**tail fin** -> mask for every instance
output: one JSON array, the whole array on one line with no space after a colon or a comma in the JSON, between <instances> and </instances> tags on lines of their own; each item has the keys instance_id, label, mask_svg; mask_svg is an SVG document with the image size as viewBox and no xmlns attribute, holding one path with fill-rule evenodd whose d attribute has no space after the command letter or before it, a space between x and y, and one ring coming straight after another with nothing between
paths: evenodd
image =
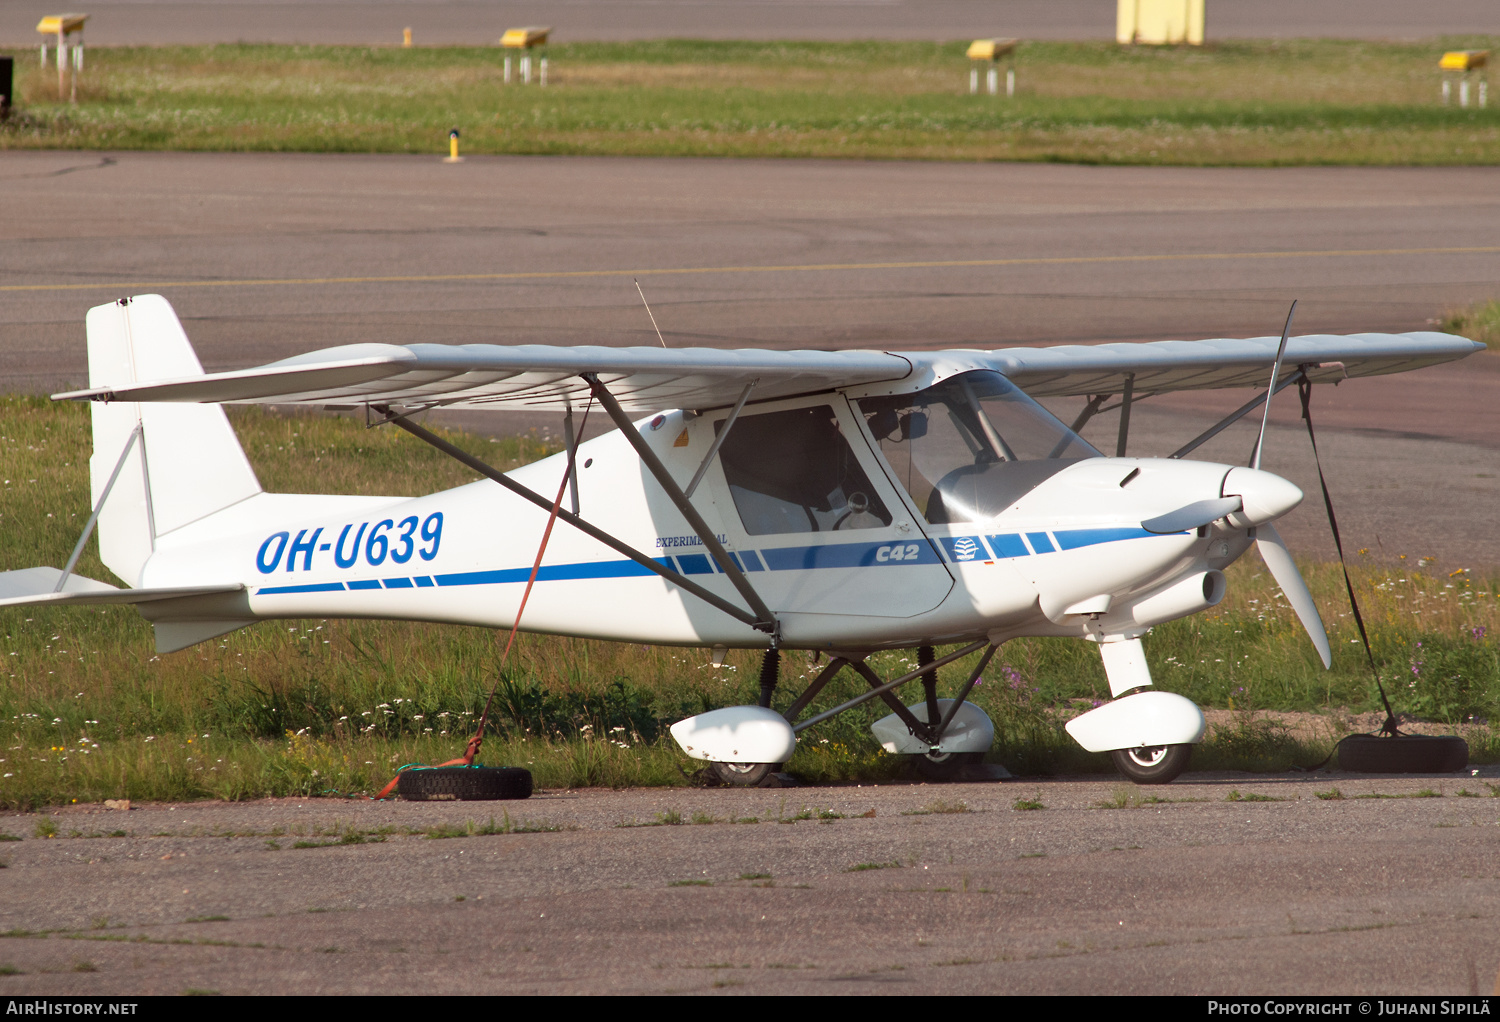
<instances>
[{"instance_id":1,"label":"tail fin","mask_svg":"<svg viewBox=\"0 0 1500 1022\"><path fill-rule=\"evenodd\" d=\"M158 403L93 403L93 454L90 462L93 502L96 506L117 466L121 468L100 515L97 527L103 563L132 587L140 586L143 568L155 548L157 538L261 492L260 485L220 405ZM152 380L179 379L203 374L202 367L170 304L159 295L143 295L90 309L86 322L91 386L114 386ZM138 427L142 432L134 444L129 443Z\"/></svg>"}]
</instances>

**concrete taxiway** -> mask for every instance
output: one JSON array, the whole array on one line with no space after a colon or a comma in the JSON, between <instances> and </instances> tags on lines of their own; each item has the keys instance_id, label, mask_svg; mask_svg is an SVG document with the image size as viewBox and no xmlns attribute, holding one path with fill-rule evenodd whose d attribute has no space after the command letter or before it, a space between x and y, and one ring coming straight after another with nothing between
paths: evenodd
<instances>
[{"instance_id":1,"label":"concrete taxiway","mask_svg":"<svg viewBox=\"0 0 1500 1022\"><path fill-rule=\"evenodd\" d=\"M60 389L86 379L83 319L88 307L129 293L159 292L171 299L210 369L253 365L324 346L361 341L656 345L633 280L640 280L669 346L896 349L1276 334L1292 298L1300 299L1296 333L1425 330L1443 310L1493 296L1500 273L1500 201L1490 168L1199 169L803 161L474 158L456 167L426 156L11 152L0 165L0 381L8 391ZM1436 555L1445 569L1500 565L1490 510L1500 498L1500 359L1488 352L1449 366L1318 390L1313 407L1349 546L1389 557ZM1236 391L1167 396L1136 406L1129 453L1166 454L1246 397ZM1316 494L1316 477L1292 396L1279 399L1267 464ZM1286 521L1285 535L1300 554L1328 557L1333 549L1320 508L1311 500ZM1201 449L1201 457L1237 462L1247 457L1255 425L1248 422ZM539 420L483 414L464 423L500 432ZM1104 415L1084 432L1113 454L1115 419ZM1079 402L1063 401L1055 409L1070 419Z\"/></svg>"},{"instance_id":2,"label":"concrete taxiway","mask_svg":"<svg viewBox=\"0 0 1500 1022\"><path fill-rule=\"evenodd\" d=\"M57 838L32 838L39 816L0 816L0 831L27 838L4 847L6 895L0 905L0 995L235 993L870 993L1489 994L1500 962L1500 816L1489 769L1484 777L1378 778L1333 774L1269 777L1191 774L1168 787L1142 789L1105 778L815 789L546 792L521 803L373 803L324 799L141 807L124 813L82 806L49 813ZM435 839L420 832L486 827L491 821L537 832Z\"/></svg>"}]
</instances>

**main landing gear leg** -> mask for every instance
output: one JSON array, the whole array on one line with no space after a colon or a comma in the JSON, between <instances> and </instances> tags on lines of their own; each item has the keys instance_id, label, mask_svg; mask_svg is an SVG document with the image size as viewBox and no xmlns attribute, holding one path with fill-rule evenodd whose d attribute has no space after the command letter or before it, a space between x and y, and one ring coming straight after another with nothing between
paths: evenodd
<instances>
[{"instance_id":1,"label":"main landing gear leg","mask_svg":"<svg viewBox=\"0 0 1500 1022\"><path fill-rule=\"evenodd\" d=\"M953 779L962 768L970 763L982 761L984 753L928 752L912 757L912 762L918 774L924 779L932 781L944 781ZM926 707L926 722L936 723L943 718L938 703L936 670L926 670L921 677ZM934 646L924 645L917 649L918 667L930 668L936 658Z\"/></svg>"},{"instance_id":2,"label":"main landing gear leg","mask_svg":"<svg viewBox=\"0 0 1500 1022\"><path fill-rule=\"evenodd\" d=\"M713 762L712 767L714 773L723 784L739 787L751 787L760 785L774 772L780 769L781 763L741 763ZM769 708L779 679L779 650L774 646L766 650L760 672L760 691L758 701L760 707Z\"/></svg>"},{"instance_id":3,"label":"main landing gear leg","mask_svg":"<svg viewBox=\"0 0 1500 1022\"><path fill-rule=\"evenodd\" d=\"M758 705L762 707L770 707L772 703L772 698L779 679L779 650L773 646L765 651L760 674L760 691Z\"/></svg>"}]
</instances>

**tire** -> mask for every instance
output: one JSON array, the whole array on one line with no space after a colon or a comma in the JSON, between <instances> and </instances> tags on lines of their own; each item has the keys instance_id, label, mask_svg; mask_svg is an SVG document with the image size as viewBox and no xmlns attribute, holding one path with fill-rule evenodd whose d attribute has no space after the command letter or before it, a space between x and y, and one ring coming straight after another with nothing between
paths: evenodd
<instances>
[{"instance_id":1,"label":"tire","mask_svg":"<svg viewBox=\"0 0 1500 1022\"><path fill-rule=\"evenodd\" d=\"M925 781L939 782L952 781L966 765L982 761L984 753L930 753L911 756L911 762L917 774Z\"/></svg>"},{"instance_id":2,"label":"tire","mask_svg":"<svg viewBox=\"0 0 1500 1022\"><path fill-rule=\"evenodd\" d=\"M398 776L397 793L406 801L423 801L517 800L529 798L533 791L532 774L523 768L509 767L460 767L409 768Z\"/></svg>"},{"instance_id":3,"label":"tire","mask_svg":"<svg viewBox=\"0 0 1500 1022\"><path fill-rule=\"evenodd\" d=\"M1111 751L1111 756L1117 768L1128 779L1139 785L1165 784L1175 780L1186 768L1191 757L1192 746L1187 744L1170 745Z\"/></svg>"},{"instance_id":4,"label":"tire","mask_svg":"<svg viewBox=\"0 0 1500 1022\"><path fill-rule=\"evenodd\" d=\"M1339 767L1345 771L1365 773L1397 773L1412 774L1453 773L1465 769L1468 763L1468 747L1466 741L1456 736L1400 735L1396 736L1352 735L1340 740L1337 750Z\"/></svg>"},{"instance_id":5,"label":"tire","mask_svg":"<svg viewBox=\"0 0 1500 1022\"><path fill-rule=\"evenodd\" d=\"M780 764L766 763L736 763L714 762L710 765L714 773L723 784L734 787L756 787L763 783L770 775L778 770Z\"/></svg>"}]
</instances>

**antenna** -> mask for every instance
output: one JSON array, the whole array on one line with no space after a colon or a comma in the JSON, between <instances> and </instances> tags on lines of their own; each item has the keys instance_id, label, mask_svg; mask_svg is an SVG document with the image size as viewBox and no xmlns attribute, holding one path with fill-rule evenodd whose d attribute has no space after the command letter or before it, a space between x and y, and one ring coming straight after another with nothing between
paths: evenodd
<instances>
[{"instance_id":1,"label":"antenna","mask_svg":"<svg viewBox=\"0 0 1500 1022\"><path fill-rule=\"evenodd\" d=\"M658 336L658 339L664 349L667 347L661 333L656 321L637 279L633 278L636 287Z\"/></svg>"}]
</instances>

